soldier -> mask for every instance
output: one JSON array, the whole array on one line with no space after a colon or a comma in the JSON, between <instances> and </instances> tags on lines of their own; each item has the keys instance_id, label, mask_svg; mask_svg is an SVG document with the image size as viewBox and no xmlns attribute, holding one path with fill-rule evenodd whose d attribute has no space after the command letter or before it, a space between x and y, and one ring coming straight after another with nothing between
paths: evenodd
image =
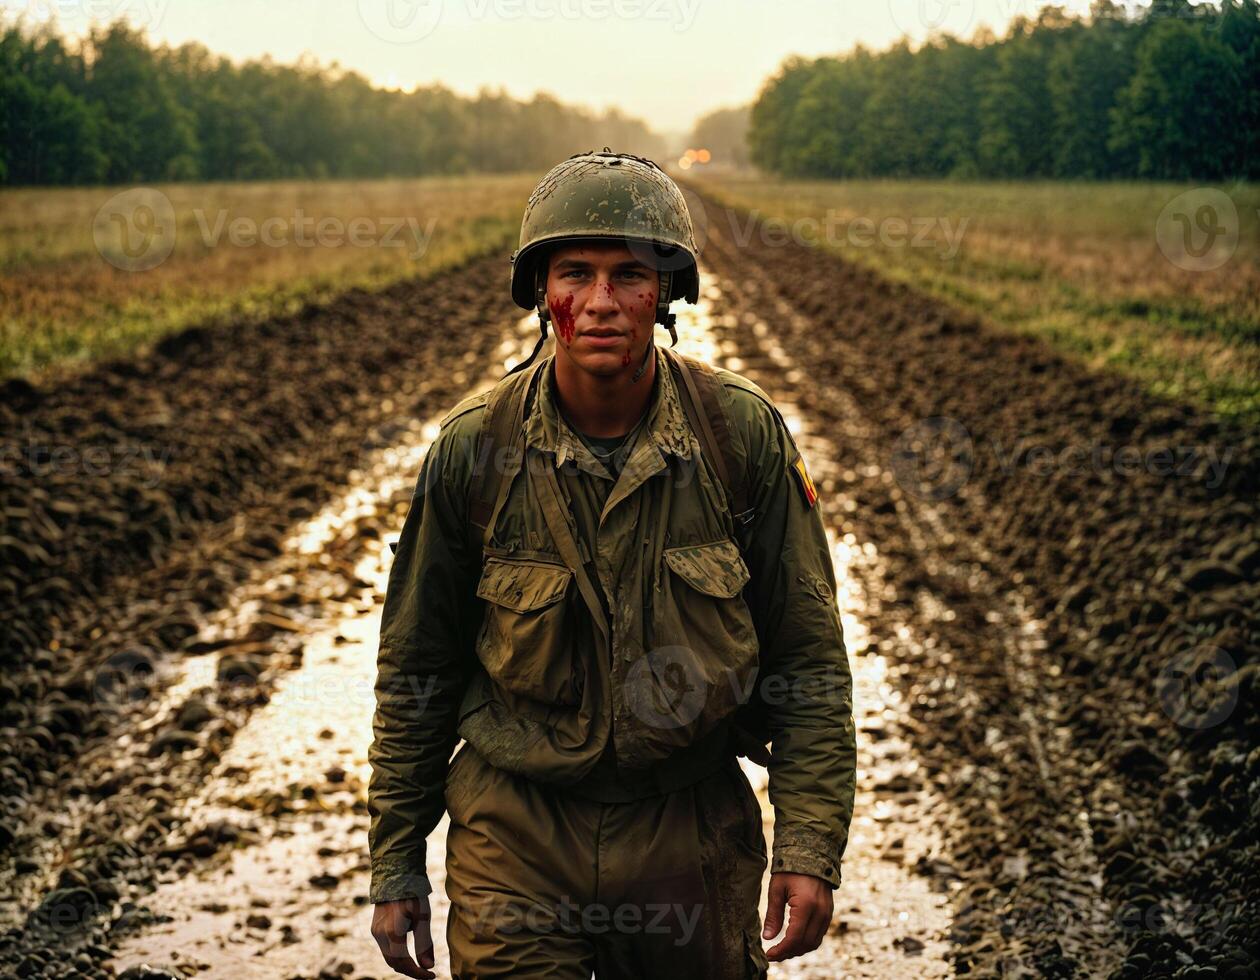
<instances>
[{"instance_id":1,"label":"soldier","mask_svg":"<svg viewBox=\"0 0 1260 980\"><path fill-rule=\"evenodd\" d=\"M448 940L452 977L751 977L818 946L830 923L853 803L856 762L850 679L836 604L833 568L813 485L779 411L756 384L653 345L655 322L675 333L670 301L699 297L691 218L678 187L654 162L604 149L564 160L541 180L526 207L511 277L513 299L540 315L541 337L529 360L446 416L422 468L391 569L381 629L369 792L372 931L390 968L410 977L434 977L424 842L446 809L450 818L447 844ZM740 753L768 766L775 835L764 931L757 904L767 859L759 804L736 759ZM534 363L552 324L555 353Z\"/></svg>"}]
</instances>

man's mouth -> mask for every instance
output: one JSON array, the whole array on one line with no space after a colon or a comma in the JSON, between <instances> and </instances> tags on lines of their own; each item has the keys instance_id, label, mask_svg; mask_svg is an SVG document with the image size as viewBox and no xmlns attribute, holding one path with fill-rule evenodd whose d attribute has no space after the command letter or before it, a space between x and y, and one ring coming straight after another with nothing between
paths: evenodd
<instances>
[{"instance_id":1,"label":"man's mouth","mask_svg":"<svg viewBox=\"0 0 1260 980\"><path fill-rule=\"evenodd\" d=\"M582 332L579 336L589 344L600 347L610 347L618 344L625 335L619 331L601 328Z\"/></svg>"}]
</instances>

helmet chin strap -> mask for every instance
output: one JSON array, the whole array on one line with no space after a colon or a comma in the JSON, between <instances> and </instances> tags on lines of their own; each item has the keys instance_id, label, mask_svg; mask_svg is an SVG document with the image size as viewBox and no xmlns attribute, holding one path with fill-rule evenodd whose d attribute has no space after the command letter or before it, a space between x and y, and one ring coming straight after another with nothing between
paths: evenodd
<instances>
[{"instance_id":1,"label":"helmet chin strap","mask_svg":"<svg viewBox=\"0 0 1260 980\"><path fill-rule=\"evenodd\" d=\"M657 321L666 327L672 338L671 346L676 346L678 338L675 327L676 315L669 312L672 272L661 270L658 274L658 299L653 329ZM654 336L650 334L648 343L642 361L632 378L632 382L636 382L641 378L654 351Z\"/></svg>"},{"instance_id":2,"label":"helmet chin strap","mask_svg":"<svg viewBox=\"0 0 1260 980\"><path fill-rule=\"evenodd\" d=\"M645 372L649 359L653 353L654 347L654 338L650 336L644 355L638 368L631 379L632 383L637 382Z\"/></svg>"},{"instance_id":3,"label":"helmet chin strap","mask_svg":"<svg viewBox=\"0 0 1260 980\"><path fill-rule=\"evenodd\" d=\"M535 268L535 298L539 321L540 336L528 358L516 365L508 371L505 377L524 369L536 359L547 339L548 331L548 324L551 318L546 296L546 281L541 269Z\"/></svg>"}]
</instances>

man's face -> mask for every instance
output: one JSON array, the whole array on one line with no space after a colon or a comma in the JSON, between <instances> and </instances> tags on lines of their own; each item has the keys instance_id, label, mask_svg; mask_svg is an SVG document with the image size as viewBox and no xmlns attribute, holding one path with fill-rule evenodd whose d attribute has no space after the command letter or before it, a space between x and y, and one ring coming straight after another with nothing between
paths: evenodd
<instances>
[{"instance_id":1,"label":"man's face","mask_svg":"<svg viewBox=\"0 0 1260 980\"><path fill-rule=\"evenodd\" d=\"M565 358L575 366L592 374L606 376L637 370L652 336L659 285L656 271L636 258L626 245L615 241L560 245L550 255L547 282L547 296L556 335L557 358Z\"/></svg>"}]
</instances>

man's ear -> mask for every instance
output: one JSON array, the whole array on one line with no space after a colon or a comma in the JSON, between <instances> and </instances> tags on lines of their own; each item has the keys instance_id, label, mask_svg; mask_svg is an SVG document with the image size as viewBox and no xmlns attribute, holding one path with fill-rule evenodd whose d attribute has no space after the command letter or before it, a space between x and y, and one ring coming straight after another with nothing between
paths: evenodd
<instances>
[{"instance_id":1,"label":"man's ear","mask_svg":"<svg viewBox=\"0 0 1260 980\"><path fill-rule=\"evenodd\" d=\"M544 286L548 285L551 267L558 249L553 246L543 248L540 255L538 268L539 268Z\"/></svg>"},{"instance_id":2,"label":"man's ear","mask_svg":"<svg viewBox=\"0 0 1260 980\"><path fill-rule=\"evenodd\" d=\"M555 248L543 248L534 260L533 269L535 295L541 289L543 297L547 296L551 262L555 252Z\"/></svg>"}]
</instances>

